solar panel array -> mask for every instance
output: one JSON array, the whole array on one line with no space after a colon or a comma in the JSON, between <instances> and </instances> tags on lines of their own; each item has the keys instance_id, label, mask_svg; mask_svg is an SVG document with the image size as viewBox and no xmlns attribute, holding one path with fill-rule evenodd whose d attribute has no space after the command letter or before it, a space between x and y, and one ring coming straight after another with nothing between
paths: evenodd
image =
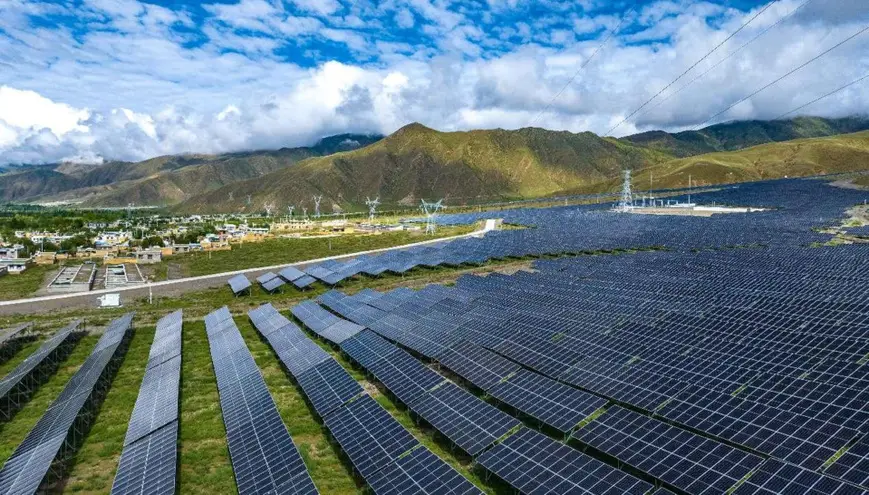
<instances>
[{"instance_id":1,"label":"solar panel array","mask_svg":"<svg viewBox=\"0 0 869 495\"><path fill-rule=\"evenodd\" d=\"M434 494L451 493L462 494L481 493L478 489L447 464L424 447L380 405L363 391L362 387L346 372L342 366L306 336L304 332L282 315L269 303L250 311L249 316L254 325L269 342L342 449L346 453L354 467L367 481L375 493L382 494L412 492ZM299 370L291 361L300 356L294 350L287 354L285 344L294 341L296 346L315 356L306 359L311 365ZM310 312L316 312L315 308L309 307Z\"/></svg>"},{"instance_id":2,"label":"solar panel array","mask_svg":"<svg viewBox=\"0 0 869 495\"><path fill-rule=\"evenodd\" d=\"M129 313L110 323L89 356L68 382L63 390L7 460L0 471L0 493L13 494L35 494L44 482L50 482L55 459L62 459L71 454L72 444L67 440L79 416L84 413L86 408L100 402L107 387L97 385L102 380L107 379L116 367L124 349L123 344L129 335L133 314Z\"/></svg>"},{"instance_id":3,"label":"solar panel array","mask_svg":"<svg viewBox=\"0 0 869 495\"><path fill-rule=\"evenodd\" d=\"M227 437L231 460L239 494L296 493L317 493L303 460L283 422L261 374L227 308L223 307L207 315L205 321Z\"/></svg>"},{"instance_id":4,"label":"solar panel array","mask_svg":"<svg viewBox=\"0 0 869 495\"><path fill-rule=\"evenodd\" d=\"M231 278L227 282L234 295L239 295L245 291L249 291L251 287L251 283L242 273Z\"/></svg>"},{"instance_id":5,"label":"solar panel array","mask_svg":"<svg viewBox=\"0 0 869 495\"><path fill-rule=\"evenodd\" d=\"M779 237L773 240L749 225L741 242L768 244L763 248L690 251L682 249L688 236L666 227L676 249L623 256L580 257L534 262L537 273L461 277L454 287L343 296L340 292L328 292L319 301L347 319L370 328L341 345L369 362L379 353L360 341L370 331L439 363L494 398L548 426L573 435L574 442L613 457L673 489L701 493L728 489L773 461L799 467L827 484L868 490L865 437L869 434L869 376L864 357L869 354L869 278L864 269L869 259L865 245L846 245L822 249L798 244L823 238L806 227L841 207L841 196L804 207L783 198L780 190L772 195L799 213L782 228L780 212L711 218L706 226L722 228L707 235L727 237L732 222L757 222ZM685 478L654 462L653 454L677 466L686 461L679 452L640 450L640 457L623 445L641 446L650 438L659 443L671 437L710 455ZM586 433L614 421L615 405L629 406L641 418L622 428L626 440L615 447ZM752 201L778 187L792 188L795 196L820 187L805 181L745 186ZM611 410L577 431L591 414L608 405ZM624 222L663 222L629 215ZM669 218L660 225L696 223ZM790 481L786 489L803 490L801 483Z\"/></svg>"},{"instance_id":6,"label":"solar panel array","mask_svg":"<svg viewBox=\"0 0 869 495\"><path fill-rule=\"evenodd\" d=\"M179 391L181 371L182 309L161 318L157 323L155 336L152 343L145 372L129 423L119 464L114 480L111 494L173 494L176 490L177 439L179 410Z\"/></svg>"},{"instance_id":7,"label":"solar panel array","mask_svg":"<svg viewBox=\"0 0 869 495\"><path fill-rule=\"evenodd\" d=\"M37 387L55 371L60 360L64 358L72 348L77 340L77 336L83 333L79 329L81 321L77 319L60 330L47 340L35 351L26 358L15 368L0 380L0 420L8 421L30 397Z\"/></svg>"}]
</instances>

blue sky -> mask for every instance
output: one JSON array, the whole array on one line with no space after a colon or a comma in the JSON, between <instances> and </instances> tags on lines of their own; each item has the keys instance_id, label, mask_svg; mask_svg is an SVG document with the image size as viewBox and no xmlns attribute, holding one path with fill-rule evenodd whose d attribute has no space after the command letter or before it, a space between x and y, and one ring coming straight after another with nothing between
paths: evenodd
<instances>
[{"instance_id":1,"label":"blue sky","mask_svg":"<svg viewBox=\"0 0 869 495\"><path fill-rule=\"evenodd\" d=\"M21 162L137 160L168 153L217 152L311 144L322 136L344 132L389 133L414 120L441 130L530 126L605 133L744 24L748 25L630 119L611 131L617 136L650 129L690 129L859 30L869 22L869 7L864 0L691 1L685 0L606 1L602 0L397 0L343 2L339 0L56 0L52 1L6 0L0 3L0 163ZM773 87L737 105L715 119L773 118L869 72L869 35L861 35ZM803 111L835 117L868 111L867 88L857 85Z\"/></svg>"}]
</instances>

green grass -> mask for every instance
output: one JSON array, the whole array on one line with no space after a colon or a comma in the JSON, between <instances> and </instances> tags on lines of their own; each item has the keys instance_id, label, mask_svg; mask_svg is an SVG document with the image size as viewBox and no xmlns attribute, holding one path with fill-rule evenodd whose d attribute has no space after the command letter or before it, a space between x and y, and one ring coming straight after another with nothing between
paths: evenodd
<instances>
[{"instance_id":1,"label":"green grass","mask_svg":"<svg viewBox=\"0 0 869 495\"><path fill-rule=\"evenodd\" d=\"M26 344L16 351L14 355L4 363L0 364L0 378L4 377L22 362L31 354L38 349L43 342L40 338Z\"/></svg>"},{"instance_id":2,"label":"green grass","mask_svg":"<svg viewBox=\"0 0 869 495\"><path fill-rule=\"evenodd\" d=\"M10 422L0 425L0 464L5 462L42 416L47 408L57 397L70 379L91 352L99 336L85 336L53 376L41 386L31 398L13 418Z\"/></svg>"},{"instance_id":3,"label":"green grass","mask_svg":"<svg viewBox=\"0 0 869 495\"><path fill-rule=\"evenodd\" d=\"M151 344L154 336L154 330L136 330L131 340L122 365L115 376L111 387L101 406L99 413L87 437L75 456L72 467L69 472L64 492L73 493L106 493L110 491L122 449L128 425L143 377Z\"/></svg>"},{"instance_id":4,"label":"green grass","mask_svg":"<svg viewBox=\"0 0 869 495\"><path fill-rule=\"evenodd\" d=\"M183 328L181 393L180 402L180 425L179 482L181 493L204 494L212 495L234 493L236 489L220 406L216 379L213 369L208 341L203 322L185 322Z\"/></svg>"},{"instance_id":5,"label":"green grass","mask_svg":"<svg viewBox=\"0 0 869 495\"><path fill-rule=\"evenodd\" d=\"M52 265L35 265L26 269L23 273L15 275L8 275L0 277L0 300L9 300L27 297L31 295L42 287L47 273L58 268Z\"/></svg>"},{"instance_id":6,"label":"green grass","mask_svg":"<svg viewBox=\"0 0 869 495\"><path fill-rule=\"evenodd\" d=\"M473 226L441 228L435 236L427 236L420 232L392 232L375 235L346 235L329 238L299 239L282 238L256 242L233 244L231 251L197 252L169 257L153 268L155 275L158 279L165 279L168 263L178 264L183 276L198 276L236 270L289 263L368 250L384 248L466 233L474 230Z\"/></svg>"}]
</instances>

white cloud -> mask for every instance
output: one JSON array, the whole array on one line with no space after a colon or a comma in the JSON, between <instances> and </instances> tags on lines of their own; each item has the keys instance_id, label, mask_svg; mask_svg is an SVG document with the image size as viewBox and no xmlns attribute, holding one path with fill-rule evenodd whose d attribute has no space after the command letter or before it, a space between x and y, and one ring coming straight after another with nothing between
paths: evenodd
<instances>
[{"instance_id":1,"label":"white cloud","mask_svg":"<svg viewBox=\"0 0 869 495\"><path fill-rule=\"evenodd\" d=\"M615 37L582 71L576 71L598 47L605 30L617 24L619 17L597 11L555 15L490 27L480 26L445 0L390 0L378 5L359 3L346 7L336 1L305 0L296 4L310 16L276 2L246 0L233 4L208 6L209 16L199 28L205 39L190 35L191 14L130 0L93 0L76 13L100 28L77 33L61 26L31 25L27 16L45 14L46 5L12 0L0 4L0 162L97 161L101 159L137 160L170 153L211 152L307 145L326 135L347 132L391 132L413 120L444 130L483 127L519 128L532 124L557 129L604 132L666 85L753 14L706 3L654 2L635 15L632 34ZM828 9L793 16L669 100L660 98L615 132L619 135L654 128L674 130L692 127L859 29L862 23L839 15L839 8L857 10L849 1L814 0ZM869 72L869 35L863 35L719 118L772 118ZM782 0L662 96L666 97L798 6L799 0ZM805 111L829 117L869 111L869 91L858 85ZM341 44L360 56L364 62L319 61L311 67L284 60L277 53L289 46L312 55L324 48L316 40ZM388 30L403 23L419 31L419 39L393 38ZM492 17L523 7L524 2L493 1ZM639 39L670 41L644 44Z\"/></svg>"}]
</instances>

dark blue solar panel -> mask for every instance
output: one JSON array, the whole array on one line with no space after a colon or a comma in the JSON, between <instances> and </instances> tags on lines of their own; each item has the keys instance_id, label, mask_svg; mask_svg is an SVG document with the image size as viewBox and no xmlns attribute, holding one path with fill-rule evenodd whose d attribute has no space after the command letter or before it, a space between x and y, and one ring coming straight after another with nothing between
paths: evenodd
<instances>
[{"instance_id":1,"label":"dark blue solar panel","mask_svg":"<svg viewBox=\"0 0 869 495\"><path fill-rule=\"evenodd\" d=\"M493 443L511 429L521 424L519 421L450 382L445 382L434 390L417 398L409 407L468 454L474 456Z\"/></svg>"},{"instance_id":2,"label":"dark blue solar panel","mask_svg":"<svg viewBox=\"0 0 869 495\"><path fill-rule=\"evenodd\" d=\"M413 436L370 396L364 395L331 413L325 420L326 425L354 466L366 479L415 447L418 443Z\"/></svg>"},{"instance_id":3,"label":"dark blue solar panel","mask_svg":"<svg viewBox=\"0 0 869 495\"><path fill-rule=\"evenodd\" d=\"M546 436L524 427L478 457L477 462L516 489L524 493L556 493L621 495L628 494L644 494L652 488L650 484L618 470Z\"/></svg>"},{"instance_id":4,"label":"dark blue solar panel","mask_svg":"<svg viewBox=\"0 0 869 495\"><path fill-rule=\"evenodd\" d=\"M374 492L379 495L401 495L411 493L438 495L469 495L482 493L479 489L425 447L419 446L408 455L403 456L370 476L368 482Z\"/></svg>"}]
</instances>

